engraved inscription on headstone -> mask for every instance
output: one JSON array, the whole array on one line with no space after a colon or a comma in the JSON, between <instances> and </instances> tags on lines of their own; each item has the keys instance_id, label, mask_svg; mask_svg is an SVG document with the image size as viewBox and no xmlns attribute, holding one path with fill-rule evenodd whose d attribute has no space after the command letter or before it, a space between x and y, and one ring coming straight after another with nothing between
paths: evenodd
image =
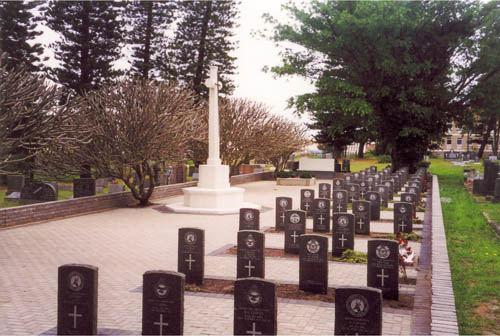
<instances>
[{"instance_id":1,"label":"engraved inscription on headstone","mask_svg":"<svg viewBox=\"0 0 500 336\"><path fill-rule=\"evenodd\" d=\"M417 195L413 193L401 193L401 202L412 203L412 213L413 217L416 217L416 211L417 199Z\"/></svg>"},{"instance_id":2,"label":"engraved inscription on headstone","mask_svg":"<svg viewBox=\"0 0 500 336\"><path fill-rule=\"evenodd\" d=\"M359 200L360 196L360 185L358 184L351 183L347 185L348 193L348 202L351 203L355 200Z\"/></svg>"},{"instance_id":3,"label":"engraved inscription on headstone","mask_svg":"<svg viewBox=\"0 0 500 336\"><path fill-rule=\"evenodd\" d=\"M385 180L383 183L387 188L388 201L389 200L393 200L394 187L394 183L393 182L389 180Z\"/></svg>"},{"instance_id":4,"label":"engraved inscription on headstone","mask_svg":"<svg viewBox=\"0 0 500 336\"><path fill-rule=\"evenodd\" d=\"M204 277L204 265L205 247L204 230L197 228L180 228L178 235L178 272L185 274L186 278L185 279L187 284L193 284L202 285Z\"/></svg>"},{"instance_id":5,"label":"engraved inscription on headstone","mask_svg":"<svg viewBox=\"0 0 500 336\"><path fill-rule=\"evenodd\" d=\"M239 230L260 230L260 212L258 209L248 208L240 208L239 225Z\"/></svg>"},{"instance_id":6,"label":"engraved inscription on headstone","mask_svg":"<svg viewBox=\"0 0 500 336\"><path fill-rule=\"evenodd\" d=\"M331 198L331 185L328 183L320 183L319 185L319 189L318 198L324 198L330 200Z\"/></svg>"},{"instance_id":7,"label":"engraved inscription on headstone","mask_svg":"<svg viewBox=\"0 0 500 336\"><path fill-rule=\"evenodd\" d=\"M347 200L348 192L345 190L335 190L333 193L333 213L343 212L347 212Z\"/></svg>"},{"instance_id":8,"label":"engraved inscription on headstone","mask_svg":"<svg viewBox=\"0 0 500 336\"><path fill-rule=\"evenodd\" d=\"M343 179L337 178L335 179L333 179L333 190L345 190L345 184Z\"/></svg>"},{"instance_id":9,"label":"engraved inscription on headstone","mask_svg":"<svg viewBox=\"0 0 500 336\"><path fill-rule=\"evenodd\" d=\"M257 277L261 278L265 278L265 260L264 256L265 240L265 235L261 232L253 230L243 230L238 232L237 241L238 241L237 248L237 278Z\"/></svg>"},{"instance_id":10,"label":"engraved inscription on headstone","mask_svg":"<svg viewBox=\"0 0 500 336\"><path fill-rule=\"evenodd\" d=\"M380 195L380 199L381 207L383 207L387 208L388 206L388 199L389 201L388 194L388 187L387 187L384 185L376 185L375 189Z\"/></svg>"},{"instance_id":11,"label":"engraved inscription on headstone","mask_svg":"<svg viewBox=\"0 0 500 336\"><path fill-rule=\"evenodd\" d=\"M328 238L324 236L309 234L305 234L300 237L299 272L299 290L326 294L328 285Z\"/></svg>"},{"instance_id":12,"label":"engraved inscription on headstone","mask_svg":"<svg viewBox=\"0 0 500 336\"><path fill-rule=\"evenodd\" d=\"M275 224L276 222L275 229L278 230L284 230L285 226L285 216L284 214L286 210L291 210L292 208L292 198L288 197L276 197L276 211Z\"/></svg>"},{"instance_id":13,"label":"engraved inscription on headstone","mask_svg":"<svg viewBox=\"0 0 500 336\"><path fill-rule=\"evenodd\" d=\"M313 204L313 232L330 232L330 199L325 199L320 198L318 199L314 199Z\"/></svg>"},{"instance_id":14,"label":"engraved inscription on headstone","mask_svg":"<svg viewBox=\"0 0 500 336\"><path fill-rule=\"evenodd\" d=\"M315 193L316 192L312 189L301 189L300 198L300 209L304 211L305 211L307 216L312 216L312 205Z\"/></svg>"},{"instance_id":15,"label":"engraved inscription on headstone","mask_svg":"<svg viewBox=\"0 0 500 336\"><path fill-rule=\"evenodd\" d=\"M349 249L354 250L354 215L347 213L333 213L333 223L332 246L332 256L336 257L340 257L345 250Z\"/></svg>"},{"instance_id":16,"label":"engraved inscription on headstone","mask_svg":"<svg viewBox=\"0 0 500 336\"><path fill-rule=\"evenodd\" d=\"M366 198L370 203L370 212L371 220L380 220L380 193L379 193L375 191L370 191L366 193Z\"/></svg>"},{"instance_id":17,"label":"engraved inscription on headstone","mask_svg":"<svg viewBox=\"0 0 500 336\"><path fill-rule=\"evenodd\" d=\"M78 179L74 179L73 182L73 197L76 198L90 196L92 196L96 194L96 188L95 179L89 178L80 178Z\"/></svg>"},{"instance_id":18,"label":"engraved inscription on headstone","mask_svg":"<svg viewBox=\"0 0 500 336\"><path fill-rule=\"evenodd\" d=\"M301 234L305 234L306 216L306 212L299 210L289 210L285 212L285 230L284 253L299 254L299 249L300 247L299 242L299 238Z\"/></svg>"},{"instance_id":19,"label":"engraved inscription on headstone","mask_svg":"<svg viewBox=\"0 0 500 336\"><path fill-rule=\"evenodd\" d=\"M354 216L355 228L355 233L357 234L370 235L370 201L354 201L352 206Z\"/></svg>"},{"instance_id":20,"label":"engraved inscription on headstone","mask_svg":"<svg viewBox=\"0 0 500 336\"><path fill-rule=\"evenodd\" d=\"M412 224L412 209L413 211L412 203L400 202L396 202L394 205L394 234L397 234L399 232L407 233L411 233L413 229Z\"/></svg>"},{"instance_id":21,"label":"engraved inscription on headstone","mask_svg":"<svg viewBox=\"0 0 500 336\"><path fill-rule=\"evenodd\" d=\"M371 287L378 288L382 290L384 298L389 299L398 300L399 268L399 247L397 241L379 239L368 241L367 285Z\"/></svg>"}]
</instances>

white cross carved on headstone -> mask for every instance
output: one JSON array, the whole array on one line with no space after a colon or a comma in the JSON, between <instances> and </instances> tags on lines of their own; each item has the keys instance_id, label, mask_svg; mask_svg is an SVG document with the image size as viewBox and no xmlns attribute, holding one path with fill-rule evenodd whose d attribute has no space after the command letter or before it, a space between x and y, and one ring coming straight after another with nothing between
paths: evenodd
<instances>
[{"instance_id":1,"label":"white cross carved on headstone","mask_svg":"<svg viewBox=\"0 0 500 336\"><path fill-rule=\"evenodd\" d=\"M365 191L363 190L361 190L360 193L361 198L364 198L365 194Z\"/></svg>"},{"instance_id":2,"label":"white cross carved on headstone","mask_svg":"<svg viewBox=\"0 0 500 336\"><path fill-rule=\"evenodd\" d=\"M321 213L320 216L318 218L319 222L320 220L320 225L323 225L323 222L325 219Z\"/></svg>"},{"instance_id":3,"label":"white cross carved on headstone","mask_svg":"<svg viewBox=\"0 0 500 336\"><path fill-rule=\"evenodd\" d=\"M293 231L293 234L290 236L293 237L293 242L295 245L296 241L296 238L300 236L296 234L296 231Z\"/></svg>"},{"instance_id":4,"label":"white cross carved on headstone","mask_svg":"<svg viewBox=\"0 0 500 336\"><path fill-rule=\"evenodd\" d=\"M309 202L305 202L304 206L307 212L308 210L309 212L309 206L310 208Z\"/></svg>"},{"instance_id":5,"label":"white cross carved on headstone","mask_svg":"<svg viewBox=\"0 0 500 336\"><path fill-rule=\"evenodd\" d=\"M337 207L339 213L340 211L341 213L342 207L342 205L339 203Z\"/></svg>"},{"instance_id":6,"label":"white cross carved on headstone","mask_svg":"<svg viewBox=\"0 0 500 336\"><path fill-rule=\"evenodd\" d=\"M344 241L349 240L345 238L343 233L342 236L342 237L337 240L340 240L341 242L343 248L344 246Z\"/></svg>"},{"instance_id":7,"label":"white cross carved on headstone","mask_svg":"<svg viewBox=\"0 0 500 336\"><path fill-rule=\"evenodd\" d=\"M163 321L163 314L160 314L160 320L159 322L155 322L152 324L160 326L159 327L159 335L163 335L163 327L166 326L164 327L168 326L168 323L164 322Z\"/></svg>"},{"instance_id":8,"label":"white cross carved on headstone","mask_svg":"<svg viewBox=\"0 0 500 336\"><path fill-rule=\"evenodd\" d=\"M69 313L68 316L73 317L73 328L76 329L77 327L77 318L84 316L81 314L77 314L77 307L76 305L72 306L74 307L73 313Z\"/></svg>"},{"instance_id":9,"label":"white cross carved on headstone","mask_svg":"<svg viewBox=\"0 0 500 336\"><path fill-rule=\"evenodd\" d=\"M358 222L360 229L361 231L363 224L364 226L364 222L361 217Z\"/></svg>"},{"instance_id":10,"label":"white cross carved on headstone","mask_svg":"<svg viewBox=\"0 0 500 336\"><path fill-rule=\"evenodd\" d=\"M216 66L210 66L210 76L205 80L205 85L209 90L209 154L207 162L208 165L221 165L220 155L219 150L219 124L218 101L218 90L220 86L220 83L218 83L217 68Z\"/></svg>"},{"instance_id":11,"label":"white cross carved on headstone","mask_svg":"<svg viewBox=\"0 0 500 336\"><path fill-rule=\"evenodd\" d=\"M280 217L282 219L282 223L286 222L285 221L285 215L283 211L282 214Z\"/></svg>"},{"instance_id":12,"label":"white cross carved on headstone","mask_svg":"<svg viewBox=\"0 0 500 336\"><path fill-rule=\"evenodd\" d=\"M251 277L251 273L252 269L253 269L256 267L251 265L251 260L248 260L248 265L246 265L243 267L248 269L248 276Z\"/></svg>"},{"instance_id":13,"label":"white cross carved on headstone","mask_svg":"<svg viewBox=\"0 0 500 336\"><path fill-rule=\"evenodd\" d=\"M407 225L404 220L401 220L400 227L402 232L403 231L404 233L405 228Z\"/></svg>"},{"instance_id":14,"label":"white cross carved on headstone","mask_svg":"<svg viewBox=\"0 0 500 336\"><path fill-rule=\"evenodd\" d=\"M385 278L389 278L389 275L385 275L384 273L384 269L382 269L381 272L381 274L377 274L376 276L380 278L381 278L381 286L384 287L384 280Z\"/></svg>"},{"instance_id":15,"label":"white cross carved on headstone","mask_svg":"<svg viewBox=\"0 0 500 336\"><path fill-rule=\"evenodd\" d=\"M256 323L254 322L252 322L252 330L248 331L246 331L246 334L253 335L253 336L258 335L262 335L262 332L260 332L256 331Z\"/></svg>"},{"instance_id":16,"label":"white cross carved on headstone","mask_svg":"<svg viewBox=\"0 0 500 336\"><path fill-rule=\"evenodd\" d=\"M189 254L189 258L185 260L185 261L189 263L189 270L192 270L192 263L196 261L197 260L192 259L192 254Z\"/></svg>"}]
</instances>

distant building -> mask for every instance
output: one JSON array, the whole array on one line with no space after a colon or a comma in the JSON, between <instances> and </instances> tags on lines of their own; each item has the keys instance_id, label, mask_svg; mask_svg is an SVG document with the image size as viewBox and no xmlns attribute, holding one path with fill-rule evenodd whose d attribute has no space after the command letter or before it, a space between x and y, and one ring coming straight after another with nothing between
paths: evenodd
<instances>
[{"instance_id":1,"label":"distant building","mask_svg":"<svg viewBox=\"0 0 500 336\"><path fill-rule=\"evenodd\" d=\"M443 152L447 151L464 152L470 151L472 152L476 152L479 150L480 146L481 135L472 134L469 136L466 134L462 134L462 129L458 127L453 123L449 122L448 125L448 131L444 137L443 137L441 145L439 149L432 151L436 155L441 156ZM490 139L489 143L486 145L483 156L489 156L492 152L492 148L491 144L492 140Z\"/></svg>"}]
</instances>

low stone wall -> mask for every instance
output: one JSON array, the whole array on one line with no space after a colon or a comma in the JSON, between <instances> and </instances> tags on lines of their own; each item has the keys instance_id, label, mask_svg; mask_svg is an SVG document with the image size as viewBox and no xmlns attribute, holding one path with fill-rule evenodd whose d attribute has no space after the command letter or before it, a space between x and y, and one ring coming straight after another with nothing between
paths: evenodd
<instances>
[{"instance_id":1,"label":"low stone wall","mask_svg":"<svg viewBox=\"0 0 500 336\"><path fill-rule=\"evenodd\" d=\"M51 202L20 206L11 208L0 209L0 228L9 227L29 223L49 220L63 217L72 216L124 206L136 202L130 191L85 197ZM182 195L182 188L197 186L197 182L182 183L155 187L151 199L156 199ZM246 183L255 181L272 179L273 174L268 172L239 175L231 177L231 185Z\"/></svg>"}]
</instances>

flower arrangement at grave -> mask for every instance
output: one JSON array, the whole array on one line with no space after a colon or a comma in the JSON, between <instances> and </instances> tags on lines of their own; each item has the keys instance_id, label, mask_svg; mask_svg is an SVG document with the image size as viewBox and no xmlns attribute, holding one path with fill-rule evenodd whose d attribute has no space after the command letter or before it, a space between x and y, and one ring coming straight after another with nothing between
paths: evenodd
<instances>
[{"instance_id":1,"label":"flower arrangement at grave","mask_svg":"<svg viewBox=\"0 0 500 336\"><path fill-rule=\"evenodd\" d=\"M412 250L411 246L409 246L408 241L408 239L406 239L401 235L399 234L395 237L397 237L399 244L399 263L400 271L403 275L406 282L407 279L406 266L413 266L414 264L415 254Z\"/></svg>"}]
</instances>

